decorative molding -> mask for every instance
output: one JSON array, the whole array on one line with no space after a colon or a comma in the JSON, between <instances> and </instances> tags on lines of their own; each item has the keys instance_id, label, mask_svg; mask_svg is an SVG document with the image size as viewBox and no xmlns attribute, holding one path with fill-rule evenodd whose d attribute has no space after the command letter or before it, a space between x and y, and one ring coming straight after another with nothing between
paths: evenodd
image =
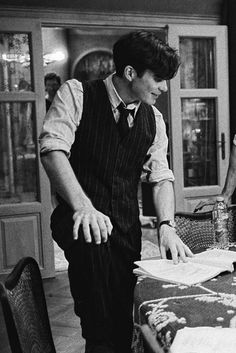
<instances>
[{"instance_id":1,"label":"decorative molding","mask_svg":"<svg viewBox=\"0 0 236 353\"><path fill-rule=\"evenodd\" d=\"M220 24L220 16L209 15L165 13L161 13L119 12L115 13L107 12L93 12L81 11L78 9L70 10L53 8L53 9L30 8L16 7L6 7L0 9L0 16L5 17L11 17L37 19L41 21L43 25L54 26L56 25L61 26L86 26L90 25L95 26L103 26L134 28L132 27L141 28L143 27L148 28L153 28L167 25L168 24L194 24L201 25L199 24L215 25Z\"/></svg>"}]
</instances>

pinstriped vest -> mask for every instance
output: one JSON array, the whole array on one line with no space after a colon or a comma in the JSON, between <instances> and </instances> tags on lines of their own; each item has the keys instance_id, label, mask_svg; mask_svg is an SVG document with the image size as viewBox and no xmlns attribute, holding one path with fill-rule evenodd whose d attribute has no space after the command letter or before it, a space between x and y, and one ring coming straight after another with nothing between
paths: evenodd
<instances>
[{"instance_id":1,"label":"pinstriped vest","mask_svg":"<svg viewBox=\"0 0 236 353\"><path fill-rule=\"evenodd\" d=\"M83 83L84 95L83 111L80 125L76 133L74 143L71 150L70 162L75 173L82 187L92 202L95 208L110 217L113 224L115 223L121 230L125 232L135 223L139 220L139 210L137 196L137 190L143 164L145 160L148 150L154 139L156 131L156 127L154 113L152 107L142 103L136 115L134 125L126 137L121 140L113 114L105 86L102 80L97 80ZM60 203L64 203L62 199Z\"/></svg>"}]
</instances>

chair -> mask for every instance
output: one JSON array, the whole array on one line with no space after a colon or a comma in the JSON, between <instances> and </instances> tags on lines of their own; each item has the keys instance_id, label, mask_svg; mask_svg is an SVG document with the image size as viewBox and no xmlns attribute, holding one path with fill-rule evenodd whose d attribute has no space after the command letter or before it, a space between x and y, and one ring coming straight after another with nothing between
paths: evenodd
<instances>
[{"instance_id":1,"label":"chair","mask_svg":"<svg viewBox=\"0 0 236 353\"><path fill-rule=\"evenodd\" d=\"M194 252L198 252L210 247L213 243L214 231L212 221L212 211L197 213L177 212L175 215L176 231L179 236L183 241ZM228 227L229 229L229 236L230 242L235 242L236 238L236 205L231 205L228 207L229 215Z\"/></svg>"},{"instance_id":2,"label":"chair","mask_svg":"<svg viewBox=\"0 0 236 353\"><path fill-rule=\"evenodd\" d=\"M151 328L146 324L140 325L136 323L134 325L133 337L132 348L132 353L164 353L163 349L158 342L155 335L155 332L152 332Z\"/></svg>"},{"instance_id":3,"label":"chair","mask_svg":"<svg viewBox=\"0 0 236 353\"><path fill-rule=\"evenodd\" d=\"M164 351L162 347L159 344L155 336L151 331L148 325L147 324L143 324L145 325L140 326L140 328L142 335L144 351L144 353L164 353Z\"/></svg>"},{"instance_id":4,"label":"chair","mask_svg":"<svg viewBox=\"0 0 236 353\"><path fill-rule=\"evenodd\" d=\"M56 353L51 331L42 280L39 268L37 263L32 257L25 257L20 260L9 275L4 283L0 283L0 300L2 305L4 317L11 349L12 353Z\"/></svg>"}]
</instances>

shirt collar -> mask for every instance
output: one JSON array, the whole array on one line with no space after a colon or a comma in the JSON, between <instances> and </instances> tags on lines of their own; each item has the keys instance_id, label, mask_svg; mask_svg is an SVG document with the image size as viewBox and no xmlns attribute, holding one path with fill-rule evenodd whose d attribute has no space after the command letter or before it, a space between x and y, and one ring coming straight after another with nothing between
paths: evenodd
<instances>
[{"instance_id":1,"label":"shirt collar","mask_svg":"<svg viewBox=\"0 0 236 353\"><path fill-rule=\"evenodd\" d=\"M104 85L105 84L110 102L112 106L112 109L117 109L121 102L122 103L127 107L125 108L132 109L130 110L135 109L135 115L140 105L140 102L128 104L128 105L125 104L119 95L113 83L112 78L114 74L110 74L104 81Z\"/></svg>"}]
</instances>

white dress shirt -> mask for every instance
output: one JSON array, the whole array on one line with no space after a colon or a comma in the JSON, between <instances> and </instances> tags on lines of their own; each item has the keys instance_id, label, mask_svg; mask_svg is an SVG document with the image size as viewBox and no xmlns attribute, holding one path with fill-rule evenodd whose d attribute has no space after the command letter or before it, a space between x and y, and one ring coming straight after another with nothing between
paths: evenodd
<instances>
[{"instance_id":1,"label":"white dress shirt","mask_svg":"<svg viewBox=\"0 0 236 353\"><path fill-rule=\"evenodd\" d=\"M64 151L69 157L71 147L75 138L75 133L79 126L82 115L83 107L83 88L81 82L75 79L72 79L65 82L59 89L50 108L45 117L42 130L39 139L41 154L46 153L51 151L60 150ZM153 142L148 151L148 159L143 166L142 180L149 182L159 182L165 180L174 181L174 177L172 172L169 168L167 158L167 153L168 141L166 133L166 127L161 113L152 105L155 116L156 124L156 135ZM114 118L118 123L119 117L119 112L117 108L122 101L112 82L112 75L109 75L104 81L108 94ZM130 128L133 126L136 113L140 103L133 103L126 106L130 109L135 109L134 118L131 114L127 117Z\"/></svg>"}]
</instances>

